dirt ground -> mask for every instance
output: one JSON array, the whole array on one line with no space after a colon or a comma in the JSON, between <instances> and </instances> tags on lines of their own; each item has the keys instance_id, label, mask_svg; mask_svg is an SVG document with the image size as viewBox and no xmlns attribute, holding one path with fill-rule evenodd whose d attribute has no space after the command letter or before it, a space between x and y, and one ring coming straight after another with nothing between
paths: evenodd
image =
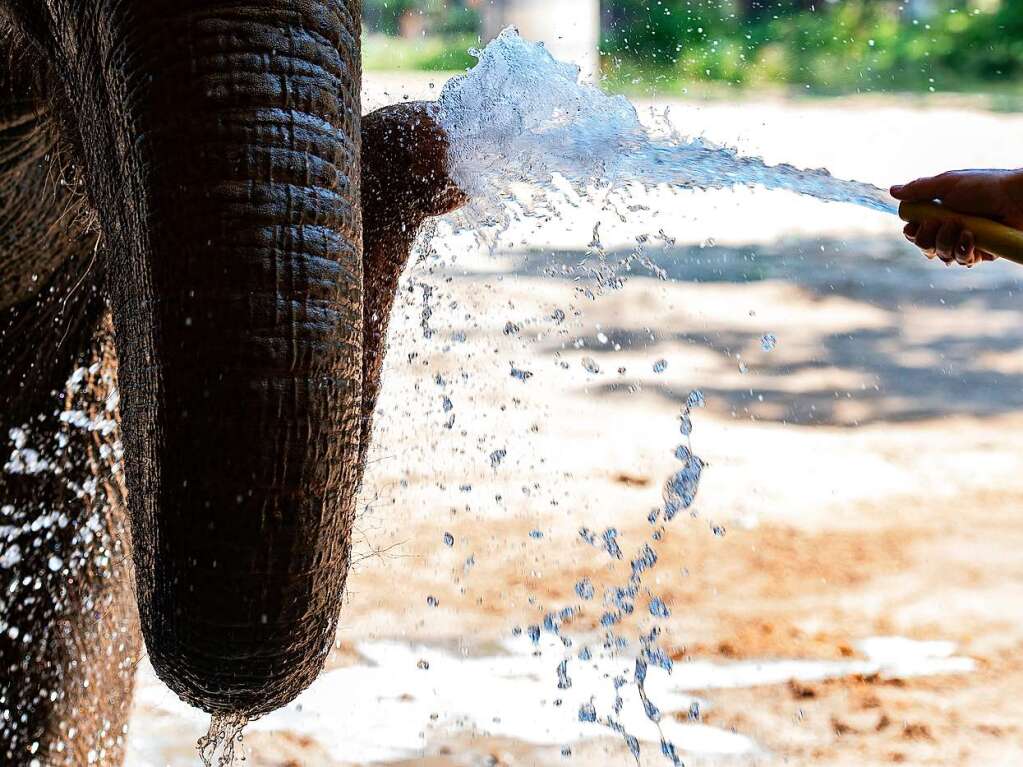
<instances>
[{"instance_id":1,"label":"dirt ground","mask_svg":"<svg viewBox=\"0 0 1023 767\"><path fill-rule=\"evenodd\" d=\"M706 722L750 735L780 762L811 763L1012 764L1023 758L1021 638L1023 634L1023 522L1018 514L1023 493L1019 403L1020 333L991 315L1010 312L1005 285L968 296L930 291L912 308L885 305L861 282L850 295L814 295L813 286L771 279L748 285L715 284L705 313L695 309L708 285L663 285L647 277L588 307L583 323L601 328L610 341L633 339L625 350L592 353L607 374L578 381L580 351L561 353L573 364L568 372L550 365L554 343L536 342L539 354L509 353L486 304L478 309L492 327L473 356L495 349L493 378L509 357L536 376L520 386L466 384L473 422L490 423L471 439L433 431L418 450L384 436L372 477L382 496L365 518L367 540L385 553L357 569L344 621L350 630L428 639L485 642L518 625L536 621L544 606L570 603L573 583L587 575L599 583L590 549L576 540L575 527L617 525L624 541L641 541L648 527L644 511L658 503L664 479L670 475L676 413L690 388L701 388L709 406L695 414L694 449L709 463L694 519L678 519L658 548L658 593L674 613L666 630L676 659L854 658L856 641L876 634L951 640L979 665L976 673L910 680L851 677L827 682L709 691ZM403 432L422 401L426 420L440 420L415 393L417 369L448 377L467 368L448 354L428 365L397 365L387 394L395 409L409 408L381 433ZM515 305L508 318L543 316L557 301L536 304L537 297L558 291L543 281L508 277L487 305ZM440 541L445 531L472 543L477 565L471 578L450 577ZM506 470L477 476L494 441L491 428L521 454ZM461 509L450 498L462 468L485 508ZM476 280L463 278L450 292L469 303ZM778 336L770 354L756 348L763 328ZM450 449L450 470L438 477L433 468ZM655 317L654 340L636 342ZM438 597L441 611L424 605L426 593ZM656 359L669 360L664 374L651 372ZM529 539L531 529L544 530L546 544ZM739 373L735 354L749 361L746 374ZM604 381L623 365L614 390Z\"/></svg>"},{"instance_id":2,"label":"dirt ground","mask_svg":"<svg viewBox=\"0 0 1023 767\"><path fill-rule=\"evenodd\" d=\"M522 627L576 601L575 583L589 577L596 588L621 583L630 555L652 536L647 514L661 504L663 483L675 471L680 409L692 389L702 390L707 407L693 411L692 449L707 463L693 516L679 515L656 543L659 562L644 582L670 609L661 638L676 664L863 659L862 641L877 636L953 642L956 655L974 660L972 672L914 675L874 673L687 690L700 699L702 724L750 739L752 753L683 753L686 764L1011 765L1023 763L1023 330L1018 307L1023 272L1007 264L960 272L927 263L898 239L898 223L873 214L774 195L737 192L683 198L678 216L661 223L675 239L643 246L665 280L646 267L620 271L625 287L588 298L598 257L583 248L599 211L580 209L572 220L523 233L514 246L493 255L474 254L459 240L408 273L395 320L377 431L357 524L358 546L332 669L367 665L358 648L384 639L484 656ZM760 125L758 150L880 182L932 170L934 153L949 145L949 164L1008 164L1023 120L1014 115L865 103L677 106L684 118L722 140ZM450 724L431 729L404 756L344 761L333 743L284 726L249 733L250 765L584 765L634 763L618 736L600 729L571 748ZM133 764L187 764L198 724L154 703L155 683L145 679L133 732L161 733L161 752L137 746ZM630 225L603 217L608 263L625 259L637 248ZM579 528L617 528L626 563L613 562L580 539ZM599 634L598 610L575 617L563 633L585 638ZM832 143L800 140L800 132L824 127ZM655 745L644 744L643 764L663 764ZM866 128L887 138L884 153L864 135ZM351 736L343 720L332 724L338 742ZM544 694L556 696L553 658ZM352 689L371 707L373 690ZM917 145L928 134L933 153Z\"/></svg>"}]
</instances>

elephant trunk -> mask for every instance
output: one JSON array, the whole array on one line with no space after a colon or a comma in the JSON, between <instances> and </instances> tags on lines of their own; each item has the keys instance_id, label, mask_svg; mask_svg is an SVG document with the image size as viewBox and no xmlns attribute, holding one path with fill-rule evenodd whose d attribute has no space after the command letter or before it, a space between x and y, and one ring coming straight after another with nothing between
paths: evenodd
<instances>
[{"instance_id":1,"label":"elephant trunk","mask_svg":"<svg viewBox=\"0 0 1023 767\"><path fill-rule=\"evenodd\" d=\"M362 268L359 181L359 3L334 0L160 1L109 32L76 32L76 51L64 68L73 74L89 39L104 68L97 76L82 62L66 90L79 116L81 147L107 243L138 598L143 631L156 673L185 700L209 711L254 716L285 704L313 680L331 647L348 564L358 467L362 365Z\"/></svg>"}]
</instances>

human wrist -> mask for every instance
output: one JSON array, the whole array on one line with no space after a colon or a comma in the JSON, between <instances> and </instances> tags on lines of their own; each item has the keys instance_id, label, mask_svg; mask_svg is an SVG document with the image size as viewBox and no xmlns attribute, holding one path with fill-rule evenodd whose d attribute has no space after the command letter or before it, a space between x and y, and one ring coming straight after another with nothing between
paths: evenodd
<instances>
[{"instance_id":1,"label":"human wrist","mask_svg":"<svg viewBox=\"0 0 1023 767\"><path fill-rule=\"evenodd\" d=\"M1023 168L1005 171L1000 177L997 186L999 196L1003 202L1001 206L1001 221L1017 229L1023 229Z\"/></svg>"}]
</instances>

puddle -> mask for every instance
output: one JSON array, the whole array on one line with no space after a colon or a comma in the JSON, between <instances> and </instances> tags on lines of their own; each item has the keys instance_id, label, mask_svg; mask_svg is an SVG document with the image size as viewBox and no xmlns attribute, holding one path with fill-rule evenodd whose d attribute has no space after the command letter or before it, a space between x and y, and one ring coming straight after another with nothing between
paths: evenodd
<instances>
[{"instance_id":1,"label":"puddle","mask_svg":"<svg viewBox=\"0 0 1023 767\"><path fill-rule=\"evenodd\" d=\"M442 648L391 641L364 642L355 646L361 662L325 673L292 704L248 725L247 732L286 732L308 739L305 748L317 747L339 761L376 765L430 753L431 744L457 734L503 737L538 746L566 746L614 736L604 725L580 720L580 711L591 705L599 718L613 709L614 677L631 678L636 658L594 650L589 661L579 661L574 652L567 671L571 687L558 688L558 664L550 659L569 654L556 636L544 634L538 650L526 635L508 640L497 654L464 656ZM623 698L618 721L647 749L658 750L662 732L684 756L751 756L764 752L753 739L735 732L690 721L690 712L711 710L714 703L694 694L712 690L876 674L889 678L972 672L977 664L970 658L956 655L954 642L916 641L898 637L872 637L856 645L865 658L846 662L789 659L735 662L697 661L676 663L671 674L650 666L645 683L646 696L660 709L660 730L648 716L636 686L629 683L616 691ZM205 730L209 718L181 703L156 680L150 667L140 668L127 767L181 767L194 764L193 736Z\"/></svg>"}]
</instances>

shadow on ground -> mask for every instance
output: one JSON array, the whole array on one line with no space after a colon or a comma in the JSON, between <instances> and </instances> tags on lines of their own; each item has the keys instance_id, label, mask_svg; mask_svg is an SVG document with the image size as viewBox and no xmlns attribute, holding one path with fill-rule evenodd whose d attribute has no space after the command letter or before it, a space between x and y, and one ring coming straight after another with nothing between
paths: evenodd
<instances>
[{"instance_id":1,"label":"shadow on ground","mask_svg":"<svg viewBox=\"0 0 1023 767\"><path fill-rule=\"evenodd\" d=\"M947 268L923 258L911 247L891 238L849 240L796 239L741 247L662 247L645 249L638 258L634 250L609 250L602 258L593 252L570 250L521 253L514 274L564 279L578 286L605 284L610 273L619 278L661 276L674 283L717 285L784 281L797 287L802 301L811 305L836 297L867 307L884 318L881 326L857 327L837 333L806 328L813 356L760 355L755 378L730 381L731 376L699 383L713 408L756 419L807 425L854 425L924 419L952 415L989 416L1023 409L1023 322L1015 323L1023 288L1023 268L1007 263L986 264L976 269ZM743 328L723 326L710 332L654 325L653 336L625 318L619 326L602 326L608 344L635 351L672 344L689 345L711 351L733 370L735 352L759 344L760 335ZM848 387L804 388L791 384L794 376L815 372L838 372L838 379L871 382ZM644 381L642 390L682 404L692 386ZM612 397L628 392L630 382L623 378L589 391ZM584 337L587 349L601 346L594 337ZM562 347L551 345L543 350L552 355ZM722 315L734 312L734 307L722 307Z\"/></svg>"}]
</instances>

